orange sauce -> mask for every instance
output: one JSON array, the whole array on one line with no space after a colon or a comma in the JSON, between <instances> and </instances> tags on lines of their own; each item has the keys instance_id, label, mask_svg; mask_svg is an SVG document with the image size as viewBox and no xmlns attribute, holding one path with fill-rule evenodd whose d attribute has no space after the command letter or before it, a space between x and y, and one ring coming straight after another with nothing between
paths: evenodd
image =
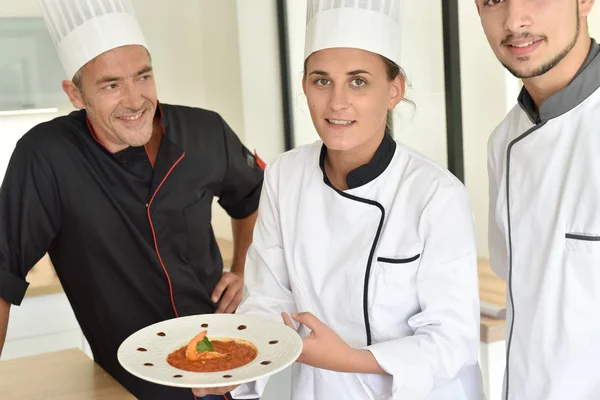
<instances>
[{"instance_id":1,"label":"orange sauce","mask_svg":"<svg viewBox=\"0 0 600 400\"><path fill-rule=\"evenodd\" d=\"M228 370L241 367L249 363L255 359L257 355L256 349L249 345L233 341L222 341L217 340L211 341L214 351L225 355L224 356L212 359L202 359L194 361L186 359L186 345L170 354L167 359L168 363L174 367L182 370L194 372L216 372Z\"/></svg>"}]
</instances>

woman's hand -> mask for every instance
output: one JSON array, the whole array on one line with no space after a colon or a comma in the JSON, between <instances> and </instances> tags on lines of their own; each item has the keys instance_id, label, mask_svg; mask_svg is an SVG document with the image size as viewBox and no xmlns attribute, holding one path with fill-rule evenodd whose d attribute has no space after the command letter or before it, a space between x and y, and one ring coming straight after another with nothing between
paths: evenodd
<instances>
[{"instance_id":1,"label":"woman's hand","mask_svg":"<svg viewBox=\"0 0 600 400\"><path fill-rule=\"evenodd\" d=\"M350 362L356 355L356 350L351 347L336 333L311 313L304 312L291 314L293 319L309 328L311 332L303 338L303 349L301 354L297 361L298 362L319 368L342 372L355 372L348 369ZM295 330L292 321L287 313L281 313L285 324Z\"/></svg>"},{"instance_id":2,"label":"woman's hand","mask_svg":"<svg viewBox=\"0 0 600 400\"><path fill-rule=\"evenodd\" d=\"M311 313L304 312L292 314L292 318L296 321L304 325L312 331L303 338L303 350L297 362L315 367L339 372L356 373L387 374L381 367L371 352L367 350L362 350L353 348L346 343L340 336ZM296 330L290 318L287 313L281 313L286 325Z\"/></svg>"}]
</instances>

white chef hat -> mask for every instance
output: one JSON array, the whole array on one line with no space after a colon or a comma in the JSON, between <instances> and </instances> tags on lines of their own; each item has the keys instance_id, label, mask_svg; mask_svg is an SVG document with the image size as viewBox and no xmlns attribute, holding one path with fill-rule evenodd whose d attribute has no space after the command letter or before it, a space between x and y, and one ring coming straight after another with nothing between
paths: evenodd
<instances>
[{"instance_id":1,"label":"white chef hat","mask_svg":"<svg viewBox=\"0 0 600 400\"><path fill-rule=\"evenodd\" d=\"M67 75L70 80L80 68L99 55L109 50L126 45L141 45L147 48L143 34L134 14L130 0L39 0L45 21Z\"/></svg>"},{"instance_id":2,"label":"white chef hat","mask_svg":"<svg viewBox=\"0 0 600 400\"><path fill-rule=\"evenodd\" d=\"M369 51L384 56L400 65L402 14L402 0L308 0L305 51L305 60L314 52L329 48L356 48Z\"/></svg>"}]
</instances>

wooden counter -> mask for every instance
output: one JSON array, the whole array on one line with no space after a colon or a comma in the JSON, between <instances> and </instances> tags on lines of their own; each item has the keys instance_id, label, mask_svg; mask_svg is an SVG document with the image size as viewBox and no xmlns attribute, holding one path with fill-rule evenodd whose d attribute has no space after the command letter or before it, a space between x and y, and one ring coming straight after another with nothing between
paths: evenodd
<instances>
[{"instance_id":1,"label":"wooden counter","mask_svg":"<svg viewBox=\"0 0 600 400\"><path fill-rule=\"evenodd\" d=\"M0 361L0 399L30 399L53 400L135 400L135 397L128 392L108 374L81 351L77 349L71 349L62 351L4 361Z\"/></svg>"},{"instance_id":2,"label":"wooden counter","mask_svg":"<svg viewBox=\"0 0 600 400\"><path fill-rule=\"evenodd\" d=\"M30 297L62 292L62 288L49 259L46 255L30 272L27 279L30 283L26 296ZM489 265L488 261L484 259L480 259L478 265L480 296L481 300L500 305L506 308L506 286L505 282L494 274ZM481 342L488 343L504 340L505 320L491 318L481 315L480 330ZM224 266L228 267L231 265L233 257L233 242L223 239L217 239L218 244L222 254Z\"/></svg>"},{"instance_id":3,"label":"wooden counter","mask_svg":"<svg viewBox=\"0 0 600 400\"><path fill-rule=\"evenodd\" d=\"M62 287L56 274L48 255L46 254L29 272L26 279L30 284L24 297L33 297L58 293L63 291Z\"/></svg>"},{"instance_id":4,"label":"wooden counter","mask_svg":"<svg viewBox=\"0 0 600 400\"><path fill-rule=\"evenodd\" d=\"M490 267L488 260L480 259L478 264L480 300L506 307L506 282L497 276ZM481 315L480 330L480 341L484 343L490 343L504 340L506 320L493 318Z\"/></svg>"}]
</instances>

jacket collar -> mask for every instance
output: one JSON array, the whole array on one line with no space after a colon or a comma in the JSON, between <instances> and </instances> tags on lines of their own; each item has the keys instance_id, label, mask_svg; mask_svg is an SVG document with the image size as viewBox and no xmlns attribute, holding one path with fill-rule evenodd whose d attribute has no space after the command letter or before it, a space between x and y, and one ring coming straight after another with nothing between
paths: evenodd
<instances>
[{"instance_id":1,"label":"jacket collar","mask_svg":"<svg viewBox=\"0 0 600 400\"><path fill-rule=\"evenodd\" d=\"M176 142L176 132L171 132L169 121L173 110L171 107L158 104L155 117L160 119L163 135L158 152L151 183L151 193L155 192L170 173L173 168L183 159L185 153L180 144ZM79 132L83 133L84 139L90 140L106 154L112 157L114 156L104 148L96 138L92 127L88 119L85 109L70 114L71 120L70 125Z\"/></svg>"},{"instance_id":2,"label":"jacket collar","mask_svg":"<svg viewBox=\"0 0 600 400\"><path fill-rule=\"evenodd\" d=\"M364 185L374 180L385 171L391 162L395 152L396 147L396 143L389 132L386 132L381 143L376 151L374 156L370 162L353 170L347 175L346 180L349 189L353 189ZM321 149L319 160L319 164L323 174L323 180L328 186L332 186L325 172L324 166L327 149L324 143Z\"/></svg>"},{"instance_id":3,"label":"jacket collar","mask_svg":"<svg viewBox=\"0 0 600 400\"><path fill-rule=\"evenodd\" d=\"M569 85L551 96L543 102L538 110L533 100L524 86L518 96L518 102L520 106L534 124L538 124L559 116L571 110L584 101L594 92L600 87L600 45L593 39L587 58Z\"/></svg>"}]
</instances>

